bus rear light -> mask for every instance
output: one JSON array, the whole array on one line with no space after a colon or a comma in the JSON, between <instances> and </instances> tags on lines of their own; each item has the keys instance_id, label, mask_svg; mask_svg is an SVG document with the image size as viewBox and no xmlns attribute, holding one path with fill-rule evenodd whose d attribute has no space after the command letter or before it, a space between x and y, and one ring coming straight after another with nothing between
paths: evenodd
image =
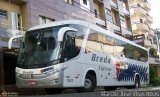
<instances>
[{"instance_id":1,"label":"bus rear light","mask_svg":"<svg viewBox=\"0 0 160 97\"><path fill-rule=\"evenodd\" d=\"M37 85L37 82L35 81L29 81L28 83L30 86L35 85Z\"/></svg>"}]
</instances>

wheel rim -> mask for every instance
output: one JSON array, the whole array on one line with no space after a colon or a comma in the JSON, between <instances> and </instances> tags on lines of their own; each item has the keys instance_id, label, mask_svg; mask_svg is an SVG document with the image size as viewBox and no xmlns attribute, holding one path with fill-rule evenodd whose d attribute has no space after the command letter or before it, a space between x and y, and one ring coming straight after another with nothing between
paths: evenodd
<instances>
[{"instance_id":1,"label":"wheel rim","mask_svg":"<svg viewBox=\"0 0 160 97\"><path fill-rule=\"evenodd\" d=\"M85 79L84 88L88 88L92 87L92 83L91 80L87 79Z\"/></svg>"},{"instance_id":2,"label":"wheel rim","mask_svg":"<svg viewBox=\"0 0 160 97\"><path fill-rule=\"evenodd\" d=\"M136 82L136 88L140 87L139 86L138 82Z\"/></svg>"},{"instance_id":3,"label":"wheel rim","mask_svg":"<svg viewBox=\"0 0 160 97\"><path fill-rule=\"evenodd\" d=\"M139 88L139 83L136 79L135 87L138 88Z\"/></svg>"}]
</instances>

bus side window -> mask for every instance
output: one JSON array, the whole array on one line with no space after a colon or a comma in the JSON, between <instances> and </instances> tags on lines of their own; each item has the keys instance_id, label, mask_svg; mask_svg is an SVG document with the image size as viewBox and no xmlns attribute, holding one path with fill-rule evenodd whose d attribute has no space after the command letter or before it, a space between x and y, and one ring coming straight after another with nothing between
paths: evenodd
<instances>
[{"instance_id":1,"label":"bus side window","mask_svg":"<svg viewBox=\"0 0 160 97\"><path fill-rule=\"evenodd\" d=\"M70 36L68 35L66 36L65 47L64 56L65 60L68 60L72 58L72 51L74 43L72 42L74 42Z\"/></svg>"},{"instance_id":2,"label":"bus side window","mask_svg":"<svg viewBox=\"0 0 160 97\"><path fill-rule=\"evenodd\" d=\"M64 55L65 61L66 61L75 57L79 54L80 50L81 49L77 46L76 45L75 41L75 37L72 37L68 35L66 36L65 47Z\"/></svg>"}]
</instances>

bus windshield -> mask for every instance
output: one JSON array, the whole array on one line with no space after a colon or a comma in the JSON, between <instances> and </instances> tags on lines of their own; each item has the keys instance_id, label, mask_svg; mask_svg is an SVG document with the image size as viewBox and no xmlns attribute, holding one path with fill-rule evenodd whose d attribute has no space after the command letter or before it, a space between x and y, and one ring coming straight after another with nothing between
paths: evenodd
<instances>
[{"instance_id":1,"label":"bus windshield","mask_svg":"<svg viewBox=\"0 0 160 97\"><path fill-rule=\"evenodd\" d=\"M20 47L19 55L17 63L18 67L25 68L38 68L50 65L51 64L58 63L61 51L60 51L61 45L60 41L59 43L57 37L59 29L63 27L54 27L52 28L42 29L34 31L30 31L26 33L24 40L21 44Z\"/></svg>"},{"instance_id":2,"label":"bus windshield","mask_svg":"<svg viewBox=\"0 0 160 97\"><path fill-rule=\"evenodd\" d=\"M37 68L41 68L57 64L71 59L75 57L80 53L81 45L82 45L85 33L87 31L87 27L85 27L80 25L70 24L66 24L68 25L64 25L47 28L35 30L33 31L28 31L25 35L24 40L21 44L20 46L18 59L17 63L17 67L27 69ZM58 41L58 33L62 27L69 27L77 29L77 32L67 31L66 32L63 37L64 39L62 42Z\"/></svg>"}]
</instances>

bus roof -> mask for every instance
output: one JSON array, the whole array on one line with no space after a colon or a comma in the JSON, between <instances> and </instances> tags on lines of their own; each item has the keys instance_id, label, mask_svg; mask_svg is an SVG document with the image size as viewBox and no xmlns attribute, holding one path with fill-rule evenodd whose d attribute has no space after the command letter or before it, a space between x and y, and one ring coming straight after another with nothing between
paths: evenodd
<instances>
[{"instance_id":1,"label":"bus roof","mask_svg":"<svg viewBox=\"0 0 160 97\"><path fill-rule=\"evenodd\" d=\"M90 28L91 26L91 28L101 32L115 38L128 43L143 49L148 51L146 48L133 42L134 41L131 41L125 38L110 31L102 28L94 24L91 24Z\"/></svg>"},{"instance_id":2,"label":"bus roof","mask_svg":"<svg viewBox=\"0 0 160 97\"><path fill-rule=\"evenodd\" d=\"M46 28L50 27L63 25L68 24L77 24L82 25L88 27L89 25L89 23L85 21L79 20L63 20L59 21L56 21L45 24L38 25L30 28L29 31L34 30Z\"/></svg>"},{"instance_id":3,"label":"bus roof","mask_svg":"<svg viewBox=\"0 0 160 97\"><path fill-rule=\"evenodd\" d=\"M55 26L58 26L68 24L77 24L82 25L88 27L89 27L89 24L91 23L85 21L79 20L62 20L60 21L51 22L49 23L35 26L30 28L29 31L40 29L47 28ZM91 24L91 26L90 24L91 28L96 29L94 30L102 31L102 33L106 34L115 38L119 39L123 41L131 44L141 48L148 51L147 49L129 40L116 34L112 32L102 28L94 24Z\"/></svg>"}]
</instances>

